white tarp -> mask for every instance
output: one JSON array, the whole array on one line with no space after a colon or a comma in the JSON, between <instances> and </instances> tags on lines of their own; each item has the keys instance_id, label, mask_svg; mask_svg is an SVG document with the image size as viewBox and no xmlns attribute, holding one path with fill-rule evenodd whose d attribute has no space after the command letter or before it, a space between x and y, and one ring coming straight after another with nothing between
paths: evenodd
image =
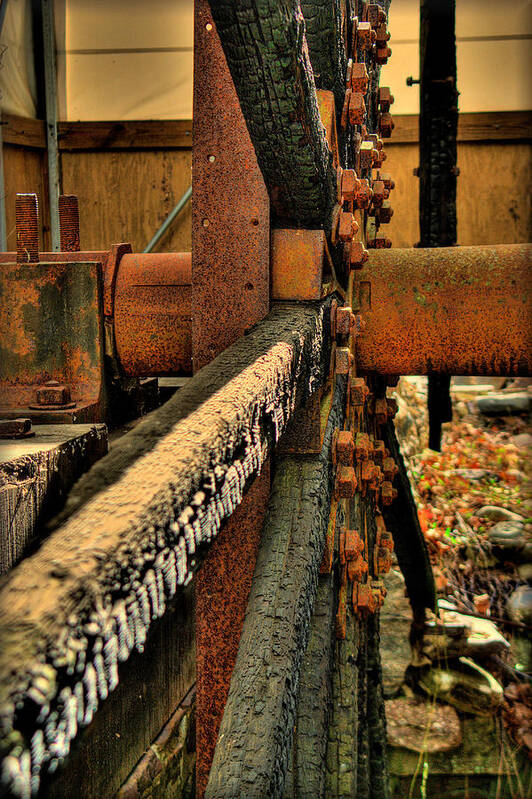
<instances>
[{"instance_id":1,"label":"white tarp","mask_svg":"<svg viewBox=\"0 0 532 799\"><path fill-rule=\"evenodd\" d=\"M31 0L9 0L2 30L0 34L0 94L2 111L15 115L26 117L36 117L36 84L33 60L33 45L31 15Z\"/></svg>"}]
</instances>

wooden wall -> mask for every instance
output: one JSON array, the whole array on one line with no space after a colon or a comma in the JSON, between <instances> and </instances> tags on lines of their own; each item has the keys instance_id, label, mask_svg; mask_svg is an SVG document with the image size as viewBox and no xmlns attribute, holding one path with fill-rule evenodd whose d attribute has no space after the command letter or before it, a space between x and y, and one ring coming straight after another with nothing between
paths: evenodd
<instances>
[{"instance_id":1,"label":"wooden wall","mask_svg":"<svg viewBox=\"0 0 532 799\"><path fill-rule=\"evenodd\" d=\"M114 242L129 241L135 250L141 251L191 183L191 122L159 121L155 122L95 123L61 123L60 132L63 191L80 197L81 248L105 248ZM523 112L461 114L459 126L458 231L459 244L518 243L532 240L531 222L532 170L531 166L532 114ZM14 222L15 191L37 191L41 199L44 241L48 243L44 130L42 122L9 117L3 129L8 238L9 249L15 249ZM385 167L397 183L391 201L395 212L387 232L395 247L409 247L418 241L418 180L412 173L418 164L417 115L397 116L393 138L384 144L388 157ZM191 208L190 204L156 248L160 251L178 251L191 249Z\"/></svg>"}]
</instances>

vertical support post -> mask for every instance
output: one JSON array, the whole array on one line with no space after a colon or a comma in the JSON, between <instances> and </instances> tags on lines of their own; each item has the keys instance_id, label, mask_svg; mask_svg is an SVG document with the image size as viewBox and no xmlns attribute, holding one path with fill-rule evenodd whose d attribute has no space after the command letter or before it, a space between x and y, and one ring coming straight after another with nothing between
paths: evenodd
<instances>
[{"instance_id":1,"label":"vertical support post","mask_svg":"<svg viewBox=\"0 0 532 799\"><path fill-rule=\"evenodd\" d=\"M57 125L57 102L56 63L53 0L41 0L42 45L43 49L45 101L49 195L50 224L51 238L51 249L56 252L60 251L60 241L59 208L58 203L60 191L60 172Z\"/></svg>"},{"instance_id":2,"label":"vertical support post","mask_svg":"<svg viewBox=\"0 0 532 799\"><path fill-rule=\"evenodd\" d=\"M192 347L194 372L199 369L244 334L247 329L267 314L269 307L269 200L207 0L195 0L193 189L192 266ZM266 467L250 489L242 504L221 531L196 579L197 731L196 797L203 797L206 786L238 648L269 491L269 471Z\"/></svg>"},{"instance_id":3,"label":"vertical support post","mask_svg":"<svg viewBox=\"0 0 532 799\"><path fill-rule=\"evenodd\" d=\"M4 175L3 152L2 125L1 110L0 108L0 252L7 252L7 246L6 211L5 206L5 184ZM7 10L8 0L1 0L0 7L0 34L2 30Z\"/></svg>"},{"instance_id":4,"label":"vertical support post","mask_svg":"<svg viewBox=\"0 0 532 799\"><path fill-rule=\"evenodd\" d=\"M455 246L457 238L456 200L457 156L456 140L458 117L456 79L455 0L422 0L420 8L420 111L419 124L420 156L420 192L419 199L420 247ZM429 422L429 446L438 451L441 447L441 424L452 419L452 409L450 395L450 375L429 375L428 398Z\"/></svg>"}]
</instances>

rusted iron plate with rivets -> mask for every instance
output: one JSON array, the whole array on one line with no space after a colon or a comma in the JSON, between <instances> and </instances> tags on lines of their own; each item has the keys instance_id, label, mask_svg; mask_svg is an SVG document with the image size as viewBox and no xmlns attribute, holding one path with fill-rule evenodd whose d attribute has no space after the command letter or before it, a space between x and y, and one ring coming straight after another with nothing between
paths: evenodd
<instances>
[{"instance_id":1,"label":"rusted iron plate with rivets","mask_svg":"<svg viewBox=\"0 0 532 799\"><path fill-rule=\"evenodd\" d=\"M117 353L123 373L128 376L191 374L192 367L191 338L191 253L150 253L146 254L124 254L120 261L116 283L114 303L114 328Z\"/></svg>"},{"instance_id":2,"label":"rusted iron plate with rivets","mask_svg":"<svg viewBox=\"0 0 532 799\"><path fill-rule=\"evenodd\" d=\"M365 373L420 375L436 372L458 375L530 375L532 371L532 303L530 277L532 246L528 244L447 248L375 250L371 255L357 289L359 300L364 300L366 326L357 339L357 369Z\"/></svg>"},{"instance_id":3,"label":"rusted iron plate with rivets","mask_svg":"<svg viewBox=\"0 0 532 799\"><path fill-rule=\"evenodd\" d=\"M193 194L192 256L193 368L195 372L235 341L253 324L267 314L269 305L269 199L207 1L199 0L195 6L194 89Z\"/></svg>"}]
</instances>

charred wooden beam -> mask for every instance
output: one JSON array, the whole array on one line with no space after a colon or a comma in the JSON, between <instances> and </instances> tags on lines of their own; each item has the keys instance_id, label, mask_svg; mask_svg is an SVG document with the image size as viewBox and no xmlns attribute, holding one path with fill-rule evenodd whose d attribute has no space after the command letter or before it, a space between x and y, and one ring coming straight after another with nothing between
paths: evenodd
<instances>
[{"instance_id":1,"label":"charred wooden beam","mask_svg":"<svg viewBox=\"0 0 532 799\"><path fill-rule=\"evenodd\" d=\"M328 371L330 302L276 307L268 317L196 375L167 404L120 441L76 487L58 526L39 551L14 568L0 589L0 679L2 786L6 795L25 796L38 786L40 774L54 769L67 754L78 729L89 724L97 708L119 681L119 663L127 660L134 649L142 652L151 622L162 615L182 586L188 583L224 519L239 505L248 482L257 474L271 446L278 440L296 406L318 387Z\"/></svg>"},{"instance_id":2,"label":"charred wooden beam","mask_svg":"<svg viewBox=\"0 0 532 799\"><path fill-rule=\"evenodd\" d=\"M344 100L346 85L347 53L346 45L350 22L347 16L346 4L336 0L325 3L320 0L302 0L301 8L305 21L307 43L316 85L318 89L324 89L333 91L335 98L337 114L341 112Z\"/></svg>"},{"instance_id":3,"label":"charred wooden beam","mask_svg":"<svg viewBox=\"0 0 532 799\"><path fill-rule=\"evenodd\" d=\"M283 225L330 229L332 212L337 196L337 176L320 119L314 79L305 36L305 25L299 4L294 0L247 0L237 3L227 0L216 2L210 0L211 9L262 173L269 193L276 222Z\"/></svg>"},{"instance_id":4,"label":"charred wooden beam","mask_svg":"<svg viewBox=\"0 0 532 799\"><path fill-rule=\"evenodd\" d=\"M307 458L284 457L278 460L236 663L205 796L209 799L240 797L282 797L293 733L302 656L307 646L311 620L329 517L329 509L333 486L333 470L330 458L330 448L334 430L342 421L345 386L339 381L331 410L321 453Z\"/></svg>"}]
</instances>

